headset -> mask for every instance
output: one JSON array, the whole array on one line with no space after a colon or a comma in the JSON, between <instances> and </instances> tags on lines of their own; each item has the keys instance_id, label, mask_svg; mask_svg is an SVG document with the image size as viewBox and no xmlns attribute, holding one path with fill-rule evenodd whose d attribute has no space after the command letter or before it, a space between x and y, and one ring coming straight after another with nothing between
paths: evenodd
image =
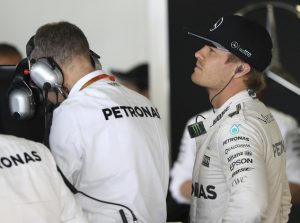
<instances>
[{"instance_id":1,"label":"headset","mask_svg":"<svg viewBox=\"0 0 300 223\"><path fill-rule=\"evenodd\" d=\"M43 57L36 60L30 60L30 56L34 48L34 36L32 36L26 44L26 52L27 58L23 59L17 66L12 83L9 88L8 93L9 109L12 116L18 120L28 120L34 118L36 111L36 106L42 103L46 104L49 89L61 94L66 99L65 89L63 85L63 74L62 70L52 57ZM91 62L95 69L99 70L103 69L99 60L100 56L91 50L90 53Z\"/></svg>"}]
</instances>

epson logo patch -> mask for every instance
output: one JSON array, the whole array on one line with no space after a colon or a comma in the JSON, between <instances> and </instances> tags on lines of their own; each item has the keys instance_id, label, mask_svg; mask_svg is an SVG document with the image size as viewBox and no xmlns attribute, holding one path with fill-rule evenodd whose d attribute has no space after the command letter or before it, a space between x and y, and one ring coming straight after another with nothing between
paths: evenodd
<instances>
[{"instance_id":1,"label":"epson logo patch","mask_svg":"<svg viewBox=\"0 0 300 223\"><path fill-rule=\"evenodd\" d=\"M247 163L253 163L253 159L249 158L241 158L243 159L239 159L231 163L230 168L231 171L234 170L235 166L236 166Z\"/></svg>"}]
</instances>

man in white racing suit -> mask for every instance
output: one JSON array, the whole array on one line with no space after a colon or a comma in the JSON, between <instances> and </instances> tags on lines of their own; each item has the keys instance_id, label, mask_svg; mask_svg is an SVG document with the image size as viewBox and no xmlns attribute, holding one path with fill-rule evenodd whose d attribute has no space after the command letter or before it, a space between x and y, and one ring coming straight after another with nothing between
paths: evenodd
<instances>
[{"instance_id":1,"label":"man in white racing suit","mask_svg":"<svg viewBox=\"0 0 300 223\"><path fill-rule=\"evenodd\" d=\"M212 109L201 113L189 119L184 130L181 141L177 159L174 163L171 171L170 192L172 193L172 197L179 203L190 204L191 201L192 175L196 152L196 141L190 137L187 126L194 124L197 121L201 121L205 118L213 114ZM300 161L299 158L300 138L298 124L295 118L276 109L269 107L267 107L277 122L285 144L287 160L286 161L286 171L289 184L299 185L294 187L300 187ZM291 191L293 203L298 203L300 198L296 195L300 194L296 189L294 194L292 190ZM199 143L205 139L205 135L201 135L198 140Z\"/></svg>"},{"instance_id":2,"label":"man in white racing suit","mask_svg":"<svg viewBox=\"0 0 300 223\"><path fill-rule=\"evenodd\" d=\"M178 156L172 167L171 171L170 192L175 201L180 204L191 204L192 179L192 175L196 152L196 143L195 139L191 138L188 131L188 127L198 121L201 121L205 118L213 115L213 110L208 110L197 115L189 119L184 130L180 144ZM295 118L268 106L269 110L278 124L281 133L283 137L286 150L286 171L291 191L292 199L292 203L299 203L300 198L299 194L300 182L300 161L299 157L300 139L298 124ZM204 140L206 135L205 134L198 137L197 141L200 145Z\"/></svg>"},{"instance_id":3,"label":"man in white racing suit","mask_svg":"<svg viewBox=\"0 0 300 223\"><path fill-rule=\"evenodd\" d=\"M203 222L213 223L218 222L287 222L291 206L290 199L291 199L285 170L286 164L284 143L278 126L273 116L263 103L256 99L255 92L264 88L264 77L262 73L269 64L271 60L272 41L267 31L259 24L240 16L233 15L220 18L205 35L190 34L207 41L206 45L194 54L197 61L191 80L198 85L204 87L208 90L209 98L214 110L214 114L206 119L189 126L190 137L196 137L197 150L192 179L192 198L190 214L190 223ZM206 135L203 142L197 142L200 135Z\"/></svg>"},{"instance_id":4,"label":"man in white racing suit","mask_svg":"<svg viewBox=\"0 0 300 223\"><path fill-rule=\"evenodd\" d=\"M30 58L37 60L34 68L42 57L52 57L61 69L64 80L63 84L69 93L67 98L54 110L49 142L51 150L58 165L64 174L79 192L76 196L88 218L90 222L97 223L101 222L110 223L128 222L151 223L166 222L166 199L169 177L169 151L167 138L158 110L148 99L116 82L114 77L106 74L100 69L95 69L92 64L90 58L89 46L85 36L77 26L67 22L59 22L47 24L39 28L34 37L35 47L32 52Z\"/></svg>"},{"instance_id":5,"label":"man in white racing suit","mask_svg":"<svg viewBox=\"0 0 300 223\"><path fill-rule=\"evenodd\" d=\"M41 144L18 137L6 135L0 135L0 179L1 184L0 201L0 206L1 222L6 223L29 223L33 222L44 223L88 223L69 188L65 184L60 174L57 170L55 162L48 148Z\"/></svg>"}]
</instances>

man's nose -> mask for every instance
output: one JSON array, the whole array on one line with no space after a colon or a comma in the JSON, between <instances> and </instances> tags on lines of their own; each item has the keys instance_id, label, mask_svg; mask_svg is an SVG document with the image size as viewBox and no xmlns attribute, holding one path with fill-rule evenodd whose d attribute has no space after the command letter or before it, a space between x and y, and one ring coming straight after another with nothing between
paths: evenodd
<instances>
[{"instance_id":1,"label":"man's nose","mask_svg":"<svg viewBox=\"0 0 300 223\"><path fill-rule=\"evenodd\" d=\"M208 46L205 45L205 46L200 49L195 53L195 57L198 59L204 59L205 57L206 51L207 53Z\"/></svg>"}]
</instances>

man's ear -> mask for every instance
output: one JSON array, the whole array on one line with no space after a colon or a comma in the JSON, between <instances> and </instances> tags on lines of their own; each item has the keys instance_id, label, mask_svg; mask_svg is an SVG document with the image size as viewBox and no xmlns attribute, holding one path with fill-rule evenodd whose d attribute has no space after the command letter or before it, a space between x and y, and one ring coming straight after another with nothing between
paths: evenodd
<instances>
[{"instance_id":1,"label":"man's ear","mask_svg":"<svg viewBox=\"0 0 300 223\"><path fill-rule=\"evenodd\" d=\"M236 68L234 73L237 74L243 71L243 65L240 65Z\"/></svg>"},{"instance_id":2,"label":"man's ear","mask_svg":"<svg viewBox=\"0 0 300 223\"><path fill-rule=\"evenodd\" d=\"M234 72L234 76L237 77L241 77L245 75L249 72L251 68L249 64L245 63L241 64L239 64L236 68Z\"/></svg>"}]
</instances>

